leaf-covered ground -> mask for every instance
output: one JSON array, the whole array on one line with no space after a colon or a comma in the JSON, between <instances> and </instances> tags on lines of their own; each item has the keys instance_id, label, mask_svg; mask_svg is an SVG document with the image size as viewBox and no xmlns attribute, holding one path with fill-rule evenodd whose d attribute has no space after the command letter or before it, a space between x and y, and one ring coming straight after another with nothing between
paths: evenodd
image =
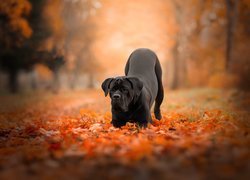
<instances>
[{"instance_id":1,"label":"leaf-covered ground","mask_svg":"<svg viewBox=\"0 0 250 180\"><path fill-rule=\"evenodd\" d=\"M160 121L156 121L146 129L140 129L132 123L120 129L112 127L110 123L111 117L109 99L103 97L103 92L95 90L91 91L65 92L55 95L48 93L35 93L0 97L0 179L25 179L29 178L54 179L67 179L71 178L80 179L189 179L250 179L250 131L249 112L250 98L249 94L234 90L194 89L196 90L171 91L166 93L162 109L164 118Z\"/></svg>"}]
</instances>

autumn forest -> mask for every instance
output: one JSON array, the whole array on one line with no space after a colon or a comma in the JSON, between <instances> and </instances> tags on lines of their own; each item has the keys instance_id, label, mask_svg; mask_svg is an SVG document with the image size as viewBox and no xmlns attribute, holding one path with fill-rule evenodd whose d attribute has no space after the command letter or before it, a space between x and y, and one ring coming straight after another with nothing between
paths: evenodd
<instances>
[{"instance_id":1,"label":"autumn forest","mask_svg":"<svg viewBox=\"0 0 250 180\"><path fill-rule=\"evenodd\" d=\"M249 122L250 104L250 55L249 51L250 39L250 0L91 0L5 0L0 3L0 179L102 179L250 179L250 126ZM137 48L148 48L154 51L158 57L163 71L162 77L165 96L161 107L162 119L157 121L152 110L153 121L145 128L129 122L120 128L115 128L111 123L112 116L110 98L104 96L101 85L106 78L124 75L124 68L130 54Z\"/></svg>"}]
</instances>

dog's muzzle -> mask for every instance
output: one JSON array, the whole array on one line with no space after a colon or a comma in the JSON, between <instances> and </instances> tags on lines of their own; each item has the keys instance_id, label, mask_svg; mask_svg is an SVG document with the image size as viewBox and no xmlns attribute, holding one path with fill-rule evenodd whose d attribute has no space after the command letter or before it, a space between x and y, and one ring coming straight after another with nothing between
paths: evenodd
<instances>
[{"instance_id":1,"label":"dog's muzzle","mask_svg":"<svg viewBox=\"0 0 250 180\"><path fill-rule=\"evenodd\" d=\"M118 95L116 96L112 96L112 102L111 100L112 106L112 108L117 111L121 112L125 112L129 110L128 109L125 105L120 95L118 97Z\"/></svg>"},{"instance_id":2,"label":"dog's muzzle","mask_svg":"<svg viewBox=\"0 0 250 180\"><path fill-rule=\"evenodd\" d=\"M112 97L113 100L117 100L121 99L121 95L116 93L116 95L115 93Z\"/></svg>"}]
</instances>

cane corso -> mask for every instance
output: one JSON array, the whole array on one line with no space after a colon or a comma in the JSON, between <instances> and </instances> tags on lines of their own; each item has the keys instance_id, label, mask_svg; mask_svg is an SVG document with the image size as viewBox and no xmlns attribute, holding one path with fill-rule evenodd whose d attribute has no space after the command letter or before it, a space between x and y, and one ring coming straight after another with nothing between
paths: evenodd
<instances>
[{"instance_id":1,"label":"cane corso","mask_svg":"<svg viewBox=\"0 0 250 180\"><path fill-rule=\"evenodd\" d=\"M125 76L116 77L106 79L102 84L102 88L105 93L105 96L110 95L112 108L112 123L114 127L119 127L123 126L128 122L133 122L137 123L141 127L147 127L147 124L152 122L150 110L155 101L154 112L156 119L160 120L162 116L161 115L160 107L163 100L164 95L164 91L162 83L162 72L160 63L155 53L151 50L145 48L141 48L134 51L130 56L125 67Z\"/></svg>"}]
</instances>

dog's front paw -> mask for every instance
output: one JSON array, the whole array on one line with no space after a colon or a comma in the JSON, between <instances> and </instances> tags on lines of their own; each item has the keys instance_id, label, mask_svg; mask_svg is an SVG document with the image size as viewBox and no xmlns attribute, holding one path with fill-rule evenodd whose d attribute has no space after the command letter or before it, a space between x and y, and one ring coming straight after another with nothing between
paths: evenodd
<instances>
[{"instance_id":1,"label":"dog's front paw","mask_svg":"<svg viewBox=\"0 0 250 180\"><path fill-rule=\"evenodd\" d=\"M146 122L140 122L136 124L141 128L147 128L148 127L148 123Z\"/></svg>"},{"instance_id":2,"label":"dog's front paw","mask_svg":"<svg viewBox=\"0 0 250 180\"><path fill-rule=\"evenodd\" d=\"M126 125L126 122L117 120L112 120L111 123L114 127L119 128L122 126Z\"/></svg>"}]
</instances>

